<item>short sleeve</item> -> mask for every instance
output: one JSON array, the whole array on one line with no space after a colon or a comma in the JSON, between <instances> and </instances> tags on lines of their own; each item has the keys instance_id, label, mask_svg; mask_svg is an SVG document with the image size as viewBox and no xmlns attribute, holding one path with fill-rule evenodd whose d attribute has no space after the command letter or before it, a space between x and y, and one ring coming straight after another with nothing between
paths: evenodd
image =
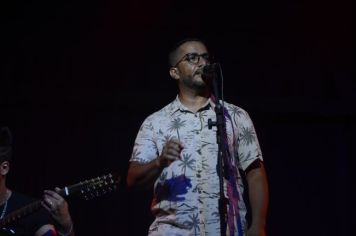
<instances>
[{"instance_id":1,"label":"short sleeve","mask_svg":"<svg viewBox=\"0 0 356 236\"><path fill-rule=\"evenodd\" d=\"M237 125L238 123L238 156L241 168L245 171L249 165L257 159L263 160L262 154L257 136L253 123L249 115L246 111L242 110L238 118Z\"/></svg>"},{"instance_id":2,"label":"short sleeve","mask_svg":"<svg viewBox=\"0 0 356 236\"><path fill-rule=\"evenodd\" d=\"M144 122L142 124L136 137L130 161L135 161L141 163L146 163L151 161L157 157L158 155L158 151L155 140L155 134L153 122L153 117L151 116L147 118L146 118Z\"/></svg>"}]
</instances>

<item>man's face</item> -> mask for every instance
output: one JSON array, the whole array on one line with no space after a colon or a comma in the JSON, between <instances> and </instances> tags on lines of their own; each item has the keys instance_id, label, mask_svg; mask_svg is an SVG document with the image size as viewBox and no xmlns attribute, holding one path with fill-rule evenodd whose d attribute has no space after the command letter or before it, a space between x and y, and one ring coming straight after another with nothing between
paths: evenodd
<instances>
[{"instance_id":1,"label":"man's face","mask_svg":"<svg viewBox=\"0 0 356 236\"><path fill-rule=\"evenodd\" d=\"M205 65L209 63L209 55L207 49L203 43L196 41L190 41L192 42L187 42L183 44L178 48L177 55L178 60L174 67L176 70L177 78L174 79L179 80L179 85L181 89L185 87L196 90L207 89L207 84L202 78L202 70Z\"/></svg>"}]
</instances>

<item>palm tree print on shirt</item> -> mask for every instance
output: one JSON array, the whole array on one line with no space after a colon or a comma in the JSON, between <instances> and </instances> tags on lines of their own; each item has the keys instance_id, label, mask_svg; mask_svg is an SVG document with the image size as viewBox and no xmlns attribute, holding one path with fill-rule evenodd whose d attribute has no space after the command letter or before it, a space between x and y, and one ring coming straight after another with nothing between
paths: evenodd
<instances>
[{"instance_id":1,"label":"palm tree print on shirt","mask_svg":"<svg viewBox=\"0 0 356 236\"><path fill-rule=\"evenodd\" d=\"M181 161L181 162L177 165L182 167L182 170L185 176L186 173L186 169L187 167L193 170L193 165L195 162L195 160L193 159L191 159L191 154L184 153L183 156L182 160Z\"/></svg>"},{"instance_id":2,"label":"palm tree print on shirt","mask_svg":"<svg viewBox=\"0 0 356 236\"><path fill-rule=\"evenodd\" d=\"M254 129L251 127L242 127L240 138L241 142L243 145L247 145L251 144L255 142L255 137L256 139Z\"/></svg>"},{"instance_id":3,"label":"palm tree print on shirt","mask_svg":"<svg viewBox=\"0 0 356 236\"><path fill-rule=\"evenodd\" d=\"M236 117L240 117L240 115L242 115L244 113L242 109L236 106L232 106L228 108L228 109L232 115L235 125L237 125L237 121Z\"/></svg>"},{"instance_id":4,"label":"palm tree print on shirt","mask_svg":"<svg viewBox=\"0 0 356 236\"><path fill-rule=\"evenodd\" d=\"M198 235L200 229L199 228L199 221L198 214L192 214L194 215L190 215L188 216L190 220L183 223L191 225L194 229L194 235Z\"/></svg>"},{"instance_id":5,"label":"palm tree print on shirt","mask_svg":"<svg viewBox=\"0 0 356 236\"><path fill-rule=\"evenodd\" d=\"M141 158L138 156L142 153L136 148L134 148L133 151L132 155L132 159L134 159L136 161L143 163L147 162L147 160Z\"/></svg>"},{"instance_id":6,"label":"palm tree print on shirt","mask_svg":"<svg viewBox=\"0 0 356 236\"><path fill-rule=\"evenodd\" d=\"M169 126L169 129L168 129L171 133L174 130L176 130L178 138L180 141L179 129L185 126L185 122L187 121L183 120L182 121L179 117L177 118L176 118L172 121L171 122Z\"/></svg>"}]
</instances>

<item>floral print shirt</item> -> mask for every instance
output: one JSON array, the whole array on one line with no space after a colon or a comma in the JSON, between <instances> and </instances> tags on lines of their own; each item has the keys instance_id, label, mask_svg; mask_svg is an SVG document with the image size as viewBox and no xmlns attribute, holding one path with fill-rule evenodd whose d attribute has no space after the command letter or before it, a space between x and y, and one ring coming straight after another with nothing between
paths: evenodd
<instances>
[{"instance_id":1,"label":"floral print shirt","mask_svg":"<svg viewBox=\"0 0 356 236\"><path fill-rule=\"evenodd\" d=\"M218 147L216 133L216 125L209 129L208 120L216 121L216 114L214 110L215 105L210 98L205 105L195 113L188 110L179 100L178 96L173 102L146 118L141 127L137 136L130 161L135 161L141 163L148 163L160 155L166 142L173 137L178 139L185 145L181 153L181 160L174 161L168 167L164 168L161 174L154 184L154 196L151 209L156 218L149 230L149 235L220 235L220 217L218 208L219 192L219 178L217 172ZM229 150L233 157L234 167L244 170L256 159L262 159L261 151L253 124L247 112L237 106L224 102L224 109L227 113L226 118L226 130ZM236 182L239 196L238 206L239 210L237 218L242 219L239 226L242 230L234 232L234 236L246 230L246 208L242 199L243 185L240 173L238 170Z\"/></svg>"}]
</instances>

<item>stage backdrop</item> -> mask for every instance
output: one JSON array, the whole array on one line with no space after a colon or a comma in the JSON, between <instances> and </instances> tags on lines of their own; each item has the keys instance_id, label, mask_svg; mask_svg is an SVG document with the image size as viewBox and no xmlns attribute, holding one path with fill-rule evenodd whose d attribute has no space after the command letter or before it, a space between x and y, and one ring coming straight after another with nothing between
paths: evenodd
<instances>
[{"instance_id":1,"label":"stage backdrop","mask_svg":"<svg viewBox=\"0 0 356 236\"><path fill-rule=\"evenodd\" d=\"M354 175L352 166L355 150L356 116L355 101L355 83L352 78L351 5L344 1L332 2L309 1L305 2L279 0L246 2L221 1L217 2L197 1L105 1L61 1L13 2L0 7L2 27L0 90L0 123L10 127L14 134L14 157L8 182L11 188L36 197L41 197L44 189L64 186L111 172L119 173L122 180L116 191L88 201L75 197L68 199L78 236L146 235L147 229L153 218L149 210L152 190L127 190L125 181L128 164L136 134L145 117L172 101L177 93L175 82L169 78L167 63L167 51L173 42L188 35L204 38L223 69L225 99L247 110L254 122L266 165L270 188L270 202L267 235L354 235L355 230L351 215L354 211Z\"/></svg>"}]
</instances>

